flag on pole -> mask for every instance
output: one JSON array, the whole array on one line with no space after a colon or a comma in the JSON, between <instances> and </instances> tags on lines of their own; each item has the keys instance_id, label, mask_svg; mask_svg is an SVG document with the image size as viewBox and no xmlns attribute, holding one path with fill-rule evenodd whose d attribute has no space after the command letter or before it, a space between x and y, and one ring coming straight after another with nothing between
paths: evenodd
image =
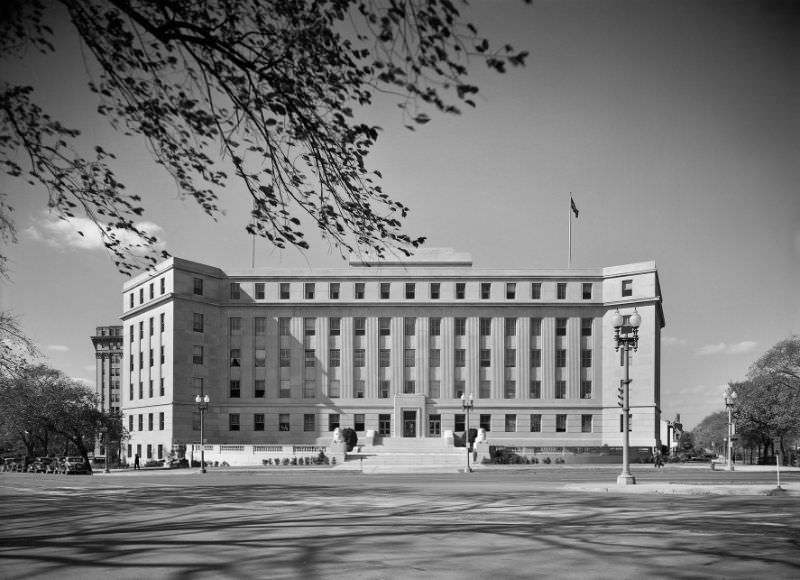
<instances>
[{"instance_id":1,"label":"flag on pole","mask_svg":"<svg viewBox=\"0 0 800 580\"><path fill-rule=\"evenodd\" d=\"M579 211L574 201L571 196L570 200L571 204L571 209L574 213L575 217L578 218L579 212Z\"/></svg>"}]
</instances>

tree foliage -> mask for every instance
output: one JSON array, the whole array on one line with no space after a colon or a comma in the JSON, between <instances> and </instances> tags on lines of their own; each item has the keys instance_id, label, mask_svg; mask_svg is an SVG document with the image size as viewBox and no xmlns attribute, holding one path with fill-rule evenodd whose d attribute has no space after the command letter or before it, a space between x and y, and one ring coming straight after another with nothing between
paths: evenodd
<instances>
[{"instance_id":1,"label":"tree foliage","mask_svg":"<svg viewBox=\"0 0 800 580\"><path fill-rule=\"evenodd\" d=\"M753 379L765 379L774 384L800 391L800 336L794 335L779 342L758 359L749 369L748 378Z\"/></svg>"},{"instance_id":2,"label":"tree foliage","mask_svg":"<svg viewBox=\"0 0 800 580\"><path fill-rule=\"evenodd\" d=\"M235 177L252 198L252 220L246 229L279 247L307 248L303 219L316 226L327 240L343 252L363 248L382 256L388 247L409 255L425 238L412 238L401 230L408 208L381 190L379 172L367 169L366 158L382 130L359 120L359 108L371 105L377 93L386 93L397 100L409 130L430 120L429 112L457 114L463 105L474 107L478 87L467 82L469 64L478 58L496 72L523 65L527 54L507 45L495 50L461 14L465 2L457 0L207 0L173 0L158 2L143 0L7 0L0 21L0 55L22 57L32 48L52 52L51 11L65 10L87 54L91 88L99 97L98 111L119 131L145 139L156 161L172 175L181 194L193 199L211 216L219 214L218 195ZM62 124L37 105L32 87L0 83L0 161L10 175L43 185L49 193L49 205L62 219L84 213L98 225L119 270L128 273L139 267L126 240L134 233L134 246L151 249L145 259L151 264L160 258L153 249L156 240L136 224L144 210L140 194L128 192L112 170L114 154L97 144L90 158L80 154L75 145L79 132Z\"/></svg>"},{"instance_id":3,"label":"tree foliage","mask_svg":"<svg viewBox=\"0 0 800 580\"><path fill-rule=\"evenodd\" d=\"M711 414L704 418L691 432L694 444L704 450L709 449L722 449L723 439L728 437L728 419L726 411L720 411Z\"/></svg>"}]
</instances>

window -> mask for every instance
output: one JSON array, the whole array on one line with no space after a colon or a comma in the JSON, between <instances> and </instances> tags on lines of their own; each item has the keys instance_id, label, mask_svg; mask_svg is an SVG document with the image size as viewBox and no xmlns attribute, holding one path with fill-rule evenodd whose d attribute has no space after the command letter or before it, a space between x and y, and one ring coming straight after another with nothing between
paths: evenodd
<instances>
[{"instance_id":1,"label":"window","mask_svg":"<svg viewBox=\"0 0 800 580\"><path fill-rule=\"evenodd\" d=\"M154 418L153 413L149 413L148 416L148 431L152 431L154 427Z\"/></svg>"},{"instance_id":2,"label":"window","mask_svg":"<svg viewBox=\"0 0 800 580\"><path fill-rule=\"evenodd\" d=\"M360 317L354 319L354 332L355 336L365 336L366 332L366 318Z\"/></svg>"},{"instance_id":3,"label":"window","mask_svg":"<svg viewBox=\"0 0 800 580\"><path fill-rule=\"evenodd\" d=\"M153 379L149 379L148 397L153 398L154 394L154 384Z\"/></svg>"},{"instance_id":4,"label":"window","mask_svg":"<svg viewBox=\"0 0 800 580\"><path fill-rule=\"evenodd\" d=\"M340 428L340 415L335 413L330 413L328 416L328 425L329 431L333 431L338 428Z\"/></svg>"},{"instance_id":5,"label":"window","mask_svg":"<svg viewBox=\"0 0 800 580\"><path fill-rule=\"evenodd\" d=\"M315 283L304 283L304 298L307 300L313 300L315 296Z\"/></svg>"},{"instance_id":6,"label":"window","mask_svg":"<svg viewBox=\"0 0 800 580\"><path fill-rule=\"evenodd\" d=\"M383 299L389 299L390 297L390 283L381 283L380 286L380 298Z\"/></svg>"},{"instance_id":7,"label":"window","mask_svg":"<svg viewBox=\"0 0 800 580\"><path fill-rule=\"evenodd\" d=\"M541 349L531 349L531 368L541 368Z\"/></svg>"},{"instance_id":8,"label":"window","mask_svg":"<svg viewBox=\"0 0 800 580\"><path fill-rule=\"evenodd\" d=\"M230 298L236 300L240 299L240 284L236 282L232 282L234 283L230 283Z\"/></svg>"},{"instance_id":9,"label":"window","mask_svg":"<svg viewBox=\"0 0 800 580\"><path fill-rule=\"evenodd\" d=\"M279 286L279 296L281 300L288 300L290 297L290 283L286 282L282 282Z\"/></svg>"},{"instance_id":10,"label":"window","mask_svg":"<svg viewBox=\"0 0 800 580\"><path fill-rule=\"evenodd\" d=\"M365 431L365 415L357 413L358 414L354 414L354 431Z\"/></svg>"},{"instance_id":11,"label":"window","mask_svg":"<svg viewBox=\"0 0 800 580\"><path fill-rule=\"evenodd\" d=\"M143 431L144 429L143 416L144 415L140 414L138 416L138 429L139 431Z\"/></svg>"},{"instance_id":12,"label":"window","mask_svg":"<svg viewBox=\"0 0 800 580\"><path fill-rule=\"evenodd\" d=\"M364 398L365 394L365 380L355 380L353 386L353 397L359 399Z\"/></svg>"},{"instance_id":13,"label":"window","mask_svg":"<svg viewBox=\"0 0 800 580\"><path fill-rule=\"evenodd\" d=\"M530 432L541 432L541 414L530 414Z\"/></svg>"},{"instance_id":14,"label":"window","mask_svg":"<svg viewBox=\"0 0 800 580\"><path fill-rule=\"evenodd\" d=\"M144 301L144 288L140 288L139 291L139 304L142 304Z\"/></svg>"},{"instance_id":15,"label":"window","mask_svg":"<svg viewBox=\"0 0 800 580\"><path fill-rule=\"evenodd\" d=\"M454 328L456 336L466 336L466 318L454 318Z\"/></svg>"},{"instance_id":16,"label":"window","mask_svg":"<svg viewBox=\"0 0 800 580\"><path fill-rule=\"evenodd\" d=\"M193 332L204 333L204 315L200 313L193 313ZM152 324L152 318L151 321Z\"/></svg>"},{"instance_id":17,"label":"window","mask_svg":"<svg viewBox=\"0 0 800 580\"><path fill-rule=\"evenodd\" d=\"M307 368L314 368L316 365L316 357L314 349L305 349L304 358L304 366Z\"/></svg>"},{"instance_id":18,"label":"window","mask_svg":"<svg viewBox=\"0 0 800 580\"><path fill-rule=\"evenodd\" d=\"M256 379L254 382L254 398L264 398L266 389L265 386L265 380L261 379Z\"/></svg>"},{"instance_id":19,"label":"window","mask_svg":"<svg viewBox=\"0 0 800 580\"><path fill-rule=\"evenodd\" d=\"M255 298L258 299L264 299L265 297L265 284L263 283L255 283Z\"/></svg>"},{"instance_id":20,"label":"window","mask_svg":"<svg viewBox=\"0 0 800 580\"><path fill-rule=\"evenodd\" d=\"M329 318L329 336L339 336L341 331L341 318Z\"/></svg>"},{"instance_id":21,"label":"window","mask_svg":"<svg viewBox=\"0 0 800 580\"><path fill-rule=\"evenodd\" d=\"M389 336L391 332L391 318L381 317L379 320L379 336Z\"/></svg>"},{"instance_id":22,"label":"window","mask_svg":"<svg viewBox=\"0 0 800 580\"><path fill-rule=\"evenodd\" d=\"M622 297L631 297L633 293L632 288L633 279L627 279L626 280L622 280L621 285L621 289Z\"/></svg>"},{"instance_id":23,"label":"window","mask_svg":"<svg viewBox=\"0 0 800 580\"><path fill-rule=\"evenodd\" d=\"M290 367L290 349L280 349L279 353L280 367Z\"/></svg>"},{"instance_id":24,"label":"window","mask_svg":"<svg viewBox=\"0 0 800 580\"><path fill-rule=\"evenodd\" d=\"M159 412L159 430L164 430L165 428L165 416L164 412Z\"/></svg>"},{"instance_id":25,"label":"window","mask_svg":"<svg viewBox=\"0 0 800 580\"><path fill-rule=\"evenodd\" d=\"M166 284L165 283L165 278L162 277L160 280L160 294L162 294L162 296L165 292L165 288Z\"/></svg>"},{"instance_id":26,"label":"window","mask_svg":"<svg viewBox=\"0 0 800 580\"><path fill-rule=\"evenodd\" d=\"M193 364L202 365L204 357L203 354L203 345L193 345L192 350L192 360Z\"/></svg>"},{"instance_id":27,"label":"window","mask_svg":"<svg viewBox=\"0 0 800 580\"><path fill-rule=\"evenodd\" d=\"M441 318L429 318L429 336L440 336L441 332Z\"/></svg>"},{"instance_id":28,"label":"window","mask_svg":"<svg viewBox=\"0 0 800 580\"><path fill-rule=\"evenodd\" d=\"M480 367L486 368L491 366L491 349L480 349L479 358L480 356Z\"/></svg>"},{"instance_id":29,"label":"window","mask_svg":"<svg viewBox=\"0 0 800 580\"><path fill-rule=\"evenodd\" d=\"M516 414L505 414L505 432L516 432Z\"/></svg>"},{"instance_id":30,"label":"window","mask_svg":"<svg viewBox=\"0 0 800 580\"><path fill-rule=\"evenodd\" d=\"M280 336L290 336L290 318L279 318L279 332Z\"/></svg>"},{"instance_id":31,"label":"window","mask_svg":"<svg viewBox=\"0 0 800 580\"><path fill-rule=\"evenodd\" d=\"M315 332L316 318L304 318L304 336L315 336Z\"/></svg>"},{"instance_id":32,"label":"window","mask_svg":"<svg viewBox=\"0 0 800 580\"><path fill-rule=\"evenodd\" d=\"M304 414L303 428L304 432L312 432L316 430L315 414Z\"/></svg>"},{"instance_id":33,"label":"window","mask_svg":"<svg viewBox=\"0 0 800 580\"><path fill-rule=\"evenodd\" d=\"M454 355L455 353L455 367L466 367L466 349L456 349ZM439 351L437 350L437 356ZM438 360L438 355L437 358Z\"/></svg>"},{"instance_id":34,"label":"window","mask_svg":"<svg viewBox=\"0 0 800 580\"><path fill-rule=\"evenodd\" d=\"M404 318L404 336L414 336L416 333L416 318Z\"/></svg>"},{"instance_id":35,"label":"window","mask_svg":"<svg viewBox=\"0 0 800 580\"><path fill-rule=\"evenodd\" d=\"M504 383L504 399L512 399L516 398L516 381L508 379Z\"/></svg>"},{"instance_id":36,"label":"window","mask_svg":"<svg viewBox=\"0 0 800 580\"><path fill-rule=\"evenodd\" d=\"M162 313L160 315L160 331L162 334L165 330L165 315L166 314Z\"/></svg>"},{"instance_id":37,"label":"window","mask_svg":"<svg viewBox=\"0 0 800 580\"><path fill-rule=\"evenodd\" d=\"M229 320L229 329L230 335L241 335L241 317L230 317Z\"/></svg>"},{"instance_id":38,"label":"window","mask_svg":"<svg viewBox=\"0 0 800 580\"><path fill-rule=\"evenodd\" d=\"M202 296L204 292L204 288L203 287L204 283L203 279L197 278L193 278L193 294Z\"/></svg>"},{"instance_id":39,"label":"window","mask_svg":"<svg viewBox=\"0 0 800 580\"><path fill-rule=\"evenodd\" d=\"M379 349L379 367L386 368L390 366L391 355L391 351L388 349Z\"/></svg>"},{"instance_id":40,"label":"window","mask_svg":"<svg viewBox=\"0 0 800 580\"><path fill-rule=\"evenodd\" d=\"M303 399L312 399L316 398L316 383L314 379L305 379L303 386Z\"/></svg>"},{"instance_id":41,"label":"window","mask_svg":"<svg viewBox=\"0 0 800 580\"><path fill-rule=\"evenodd\" d=\"M391 414L379 414L379 422L378 427L379 435L384 436L391 436Z\"/></svg>"},{"instance_id":42,"label":"window","mask_svg":"<svg viewBox=\"0 0 800 580\"><path fill-rule=\"evenodd\" d=\"M438 349L430 349L429 358L429 367L434 368L440 367L441 355L441 350L437 348ZM456 356L456 366L465 366L463 365L458 365L458 359L459 355L457 353ZM463 353L464 351L463 349L457 349L456 354L459 350Z\"/></svg>"},{"instance_id":43,"label":"window","mask_svg":"<svg viewBox=\"0 0 800 580\"><path fill-rule=\"evenodd\" d=\"M567 414L556 414L556 432L566 432L567 420Z\"/></svg>"},{"instance_id":44,"label":"window","mask_svg":"<svg viewBox=\"0 0 800 580\"><path fill-rule=\"evenodd\" d=\"M478 395L480 399L490 398L491 394L491 382L488 380L481 380L479 383L479 390Z\"/></svg>"},{"instance_id":45,"label":"window","mask_svg":"<svg viewBox=\"0 0 800 580\"><path fill-rule=\"evenodd\" d=\"M567 336L567 318L556 318L556 336Z\"/></svg>"},{"instance_id":46,"label":"window","mask_svg":"<svg viewBox=\"0 0 800 580\"><path fill-rule=\"evenodd\" d=\"M142 351L139 351L139 369L142 370L143 368L144 363L144 359Z\"/></svg>"},{"instance_id":47,"label":"window","mask_svg":"<svg viewBox=\"0 0 800 580\"><path fill-rule=\"evenodd\" d=\"M567 353L566 349L556 349L555 354L555 366L562 368L566 367Z\"/></svg>"},{"instance_id":48,"label":"window","mask_svg":"<svg viewBox=\"0 0 800 580\"><path fill-rule=\"evenodd\" d=\"M149 336L153 336L154 334L154 319L155 318L151 317L149 319Z\"/></svg>"},{"instance_id":49,"label":"window","mask_svg":"<svg viewBox=\"0 0 800 580\"><path fill-rule=\"evenodd\" d=\"M331 398L340 398L340 381L337 379L330 379L328 385L328 396Z\"/></svg>"},{"instance_id":50,"label":"window","mask_svg":"<svg viewBox=\"0 0 800 580\"><path fill-rule=\"evenodd\" d=\"M531 336L536 337L541 336L542 320L541 318L530 318L530 324Z\"/></svg>"},{"instance_id":51,"label":"window","mask_svg":"<svg viewBox=\"0 0 800 580\"><path fill-rule=\"evenodd\" d=\"M202 393L204 385L204 379L201 377L192 377L192 387L194 391L198 394Z\"/></svg>"},{"instance_id":52,"label":"window","mask_svg":"<svg viewBox=\"0 0 800 580\"><path fill-rule=\"evenodd\" d=\"M329 285L329 298L333 300L337 300L340 296L340 284L332 281Z\"/></svg>"},{"instance_id":53,"label":"window","mask_svg":"<svg viewBox=\"0 0 800 580\"><path fill-rule=\"evenodd\" d=\"M458 432L461 431L465 431L465 414L454 414L454 431Z\"/></svg>"},{"instance_id":54,"label":"window","mask_svg":"<svg viewBox=\"0 0 800 580\"><path fill-rule=\"evenodd\" d=\"M241 395L240 380L230 380L230 398L240 398Z\"/></svg>"},{"instance_id":55,"label":"window","mask_svg":"<svg viewBox=\"0 0 800 580\"><path fill-rule=\"evenodd\" d=\"M531 285L531 297L533 300L537 300L541 299L541 283L537 282L533 282Z\"/></svg>"},{"instance_id":56,"label":"window","mask_svg":"<svg viewBox=\"0 0 800 580\"><path fill-rule=\"evenodd\" d=\"M134 306L134 295L132 292L129 296L130 300L129 301L129 308L133 308Z\"/></svg>"},{"instance_id":57,"label":"window","mask_svg":"<svg viewBox=\"0 0 800 580\"><path fill-rule=\"evenodd\" d=\"M160 346L160 364L162 364L162 366L165 362L165 346L161 345L163 346Z\"/></svg>"},{"instance_id":58,"label":"window","mask_svg":"<svg viewBox=\"0 0 800 580\"><path fill-rule=\"evenodd\" d=\"M435 300L440 298L440 283L431 283L430 286L430 298Z\"/></svg>"},{"instance_id":59,"label":"window","mask_svg":"<svg viewBox=\"0 0 800 580\"><path fill-rule=\"evenodd\" d=\"M265 367L266 359L266 349L255 349L254 362L254 367Z\"/></svg>"},{"instance_id":60,"label":"window","mask_svg":"<svg viewBox=\"0 0 800 580\"><path fill-rule=\"evenodd\" d=\"M364 299L365 293L365 283L359 282L354 284L354 295L355 299Z\"/></svg>"},{"instance_id":61,"label":"window","mask_svg":"<svg viewBox=\"0 0 800 580\"><path fill-rule=\"evenodd\" d=\"M240 415L237 413L229 413L229 431L240 431Z\"/></svg>"},{"instance_id":62,"label":"window","mask_svg":"<svg viewBox=\"0 0 800 580\"><path fill-rule=\"evenodd\" d=\"M491 297L491 283L489 283L483 282L485 283L481 283L481 299L490 299Z\"/></svg>"},{"instance_id":63,"label":"window","mask_svg":"<svg viewBox=\"0 0 800 580\"><path fill-rule=\"evenodd\" d=\"M567 285L566 283L557 283L557 299L560 300L566 300Z\"/></svg>"},{"instance_id":64,"label":"window","mask_svg":"<svg viewBox=\"0 0 800 580\"><path fill-rule=\"evenodd\" d=\"M147 459L152 459L152 444L147 444L146 449L146 450L147 456L146 454Z\"/></svg>"},{"instance_id":65,"label":"window","mask_svg":"<svg viewBox=\"0 0 800 580\"><path fill-rule=\"evenodd\" d=\"M131 342L131 344L134 340L134 327L132 324L129 328L129 342Z\"/></svg>"},{"instance_id":66,"label":"window","mask_svg":"<svg viewBox=\"0 0 800 580\"><path fill-rule=\"evenodd\" d=\"M286 432L290 431L290 415L287 413L280 413L279 416L279 431Z\"/></svg>"},{"instance_id":67,"label":"window","mask_svg":"<svg viewBox=\"0 0 800 580\"><path fill-rule=\"evenodd\" d=\"M505 337L512 337L516 336L516 332L517 320L516 318L505 318L504 323Z\"/></svg>"},{"instance_id":68,"label":"window","mask_svg":"<svg viewBox=\"0 0 800 580\"><path fill-rule=\"evenodd\" d=\"M541 380L531 380L529 386L529 398L534 399L541 399Z\"/></svg>"},{"instance_id":69,"label":"window","mask_svg":"<svg viewBox=\"0 0 800 580\"><path fill-rule=\"evenodd\" d=\"M440 380L436 379L431 379L429 382L429 397L436 399L440 398L441 394L441 385Z\"/></svg>"},{"instance_id":70,"label":"window","mask_svg":"<svg viewBox=\"0 0 800 580\"><path fill-rule=\"evenodd\" d=\"M462 282L458 283L456 283L456 299L464 299L465 297L465 292L466 284Z\"/></svg>"},{"instance_id":71,"label":"window","mask_svg":"<svg viewBox=\"0 0 800 580\"><path fill-rule=\"evenodd\" d=\"M515 299L516 295L516 283L510 282L506 284L506 299L512 300Z\"/></svg>"},{"instance_id":72,"label":"window","mask_svg":"<svg viewBox=\"0 0 800 580\"><path fill-rule=\"evenodd\" d=\"M230 361L229 363L231 367L241 367L241 353L240 349L230 349Z\"/></svg>"},{"instance_id":73,"label":"window","mask_svg":"<svg viewBox=\"0 0 800 580\"><path fill-rule=\"evenodd\" d=\"M160 379L159 390L159 396L164 396L165 394L165 380L162 376Z\"/></svg>"},{"instance_id":74,"label":"window","mask_svg":"<svg viewBox=\"0 0 800 580\"><path fill-rule=\"evenodd\" d=\"M428 435L433 437L437 437L441 436L441 414L430 414L428 420Z\"/></svg>"},{"instance_id":75,"label":"window","mask_svg":"<svg viewBox=\"0 0 800 580\"><path fill-rule=\"evenodd\" d=\"M406 380L404 383L404 394L413 394L416 392L415 387L415 380Z\"/></svg>"},{"instance_id":76,"label":"window","mask_svg":"<svg viewBox=\"0 0 800 580\"><path fill-rule=\"evenodd\" d=\"M255 317L254 320L254 334L257 336L261 336L265 335L266 331L266 317Z\"/></svg>"},{"instance_id":77,"label":"window","mask_svg":"<svg viewBox=\"0 0 800 580\"><path fill-rule=\"evenodd\" d=\"M416 349L404 349L404 367L408 368L411 367L415 367L415 363Z\"/></svg>"},{"instance_id":78,"label":"window","mask_svg":"<svg viewBox=\"0 0 800 580\"><path fill-rule=\"evenodd\" d=\"M487 431L491 431L491 414L481 414L479 417L479 428Z\"/></svg>"},{"instance_id":79,"label":"window","mask_svg":"<svg viewBox=\"0 0 800 580\"><path fill-rule=\"evenodd\" d=\"M592 349L582 349L581 354L581 366L584 368L588 368L592 367Z\"/></svg>"},{"instance_id":80,"label":"window","mask_svg":"<svg viewBox=\"0 0 800 580\"><path fill-rule=\"evenodd\" d=\"M365 367L365 349L354 349L353 354L353 367Z\"/></svg>"},{"instance_id":81,"label":"window","mask_svg":"<svg viewBox=\"0 0 800 580\"><path fill-rule=\"evenodd\" d=\"M149 350L149 366L152 367L154 366L154 351L151 347Z\"/></svg>"},{"instance_id":82,"label":"window","mask_svg":"<svg viewBox=\"0 0 800 580\"><path fill-rule=\"evenodd\" d=\"M265 415L262 413L256 413L253 417L253 431L265 431Z\"/></svg>"},{"instance_id":83,"label":"window","mask_svg":"<svg viewBox=\"0 0 800 580\"><path fill-rule=\"evenodd\" d=\"M480 336L490 336L491 332L491 318L479 318L479 330Z\"/></svg>"},{"instance_id":84,"label":"window","mask_svg":"<svg viewBox=\"0 0 800 580\"><path fill-rule=\"evenodd\" d=\"M588 380L581 381L581 390L580 395L582 399L592 399L592 381Z\"/></svg>"},{"instance_id":85,"label":"window","mask_svg":"<svg viewBox=\"0 0 800 580\"><path fill-rule=\"evenodd\" d=\"M389 398L390 390L390 381L386 380L381 380L379 383L379 392L378 397L384 399Z\"/></svg>"},{"instance_id":86,"label":"window","mask_svg":"<svg viewBox=\"0 0 800 580\"><path fill-rule=\"evenodd\" d=\"M131 415L127 418L129 418L129 424L128 429L129 431L133 431L134 429L134 417L135 416Z\"/></svg>"},{"instance_id":87,"label":"window","mask_svg":"<svg viewBox=\"0 0 800 580\"><path fill-rule=\"evenodd\" d=\"M155 284L151 283L149 285L149 299L153 300L152 299L154 298L154 285Z\"/></svg>"},{"instance_id":88,"label":"window","mask_svg":"<svg viewBox=\"0 0 800 580\"><path fill-rule=\"evenodd\" d=\"M144 321L139 321L139 338L140 340L144 339Z\"/></svg>"},{"instance_id":89,"label":"window","mask_svg":"<svg viewBox=\"0 0 800 580\"><path fill-rule=\"evenodd\" d=\"M454 389L453 398L458 399L465 394L465 380L456 380L454 383Z\"/></svg>"},{"instance_id":90,"label":"window","mask_svg":"<svg viewBox=\"0 0 800 580\"><path fill-rule=\"evenodd\" d=\"M414 299L415 297L415 283L406 283L405 286L405 298L408 299Z\"/></svg>"},{"instance_id":91,"label":"window","mask_svg":"<svg viewBox=\"0 0 800 580\"><path fill-rule=\"evenodd\" d=\"M334 367L340 367L340 361L341 363L340 354L340 349L329 349L329 367L333 368Z\"/></svg>"},{"instance_id":92,"label":"window","mask_svg":"<svg viewBox=\"0 0 800 580\"><path fill-rule=\"evenodd\" d=\"M516 348L506 348L505 351L505 367L516 367Z\"/></svg>"},{"instance_id":93,"label":"window","mask_svg":"<svg viewBox=\"0 0 800 580\"><path fill-rule=\"evenodd\" d=\"M562 380L557 380L555 383L555 399L566 399L566 381Z\"/></svg>"},{"instance_id":94,"label":"window","mask_svg":"<svg viewBox=\"0 0 800 580\"><path fill-rule=\"evenodd\" d=\"M590 318L581 318L581 336L592 336L592 324L593 320Z\"/></svg>"},{"instance_id":95,"label":"window","mask_svg":"<svg viewBox=\"0 0 800 580\"><path fill-rule=\"evenodd\" d=\"M583 283L582 286L582 298L585 300L590 300L592 297L592 283Z\"/></svg>"}]
</instances>

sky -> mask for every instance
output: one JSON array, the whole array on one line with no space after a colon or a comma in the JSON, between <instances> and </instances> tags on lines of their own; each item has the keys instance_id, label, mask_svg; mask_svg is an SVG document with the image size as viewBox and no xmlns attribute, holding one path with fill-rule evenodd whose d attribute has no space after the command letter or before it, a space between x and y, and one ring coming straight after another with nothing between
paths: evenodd
<instances>
[{"instance_id":1,"label":"sky","mask_svg":"<svg viewBox=\"0 0 800 580\"><path fill-rule=\"evenodd\" d=\"M434 120L413 132L405 130L396 104L382 100L361 115L384 129L368 164L383 173L383 189L412 209L404 226L411 236L427 236L429 247L448 247L471 253L476 268L567 268L569 193L581 212L572 225L572 268L591 268L654 260L659 271L666 322L662 343L662 413L671 420L679 412L686 429L723 407L722 394L729 381L743 379L749 366L776 342L800 332L800 7L788 1L657 1L556 0L532 2L473 0L463 14L491 39L531 53L526 67L497 76L477 60L471 62L472 81L481 87L477 108L458 116L432 115ZM93 386L95 362L90 337L98 325L119 323L124 280L94 236L81 237L46 211L46 192L0 175L0 190L10 193L19 241L2 249L10 256L11 281L0 282L0 309L13 311L52 365ZM66 21L56 21L56 55L27 55L23 62L0 61L0 78L33 84L38 102L67 124L81 129L88 142L98 141L121 158L117 170L130 189L143 192L147 228L160 235L170 254L224 268L249 268L252 242L244 231L249 203L239 187L231 186L220 199L226 214L213 223L191 200L182 200L172 180L153 162L142 142L118 135L94 112L98 102L88 90L81 50ZM311 234L311 251L278 250L258 242L256 266L348 267L339 254Z\"/></svg>"}]
</instances>

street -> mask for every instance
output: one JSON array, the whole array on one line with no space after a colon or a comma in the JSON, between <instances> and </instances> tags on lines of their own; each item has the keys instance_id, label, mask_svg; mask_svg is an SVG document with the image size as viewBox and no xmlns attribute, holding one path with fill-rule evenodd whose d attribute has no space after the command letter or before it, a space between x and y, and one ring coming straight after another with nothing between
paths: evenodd
<instances>
[{"instance_id":1,"label":"street","mask_svg":"<svg viewBox=\"0 0 800 580\"><path fill-rule=\"evenodd\" d=\"M433 578L797 578L800 574L800 499L795 495L679 495L604 493L571 490L568 486L615 480L616 469L497 469L472 473L367 475L351 472L280 469L252 471L154 472L65 477L1 473L3 533L0 543L0 575L4 578ZM753 484L774 482L774 474L682 469L669 466L661 472L645 466L632 471L641 483ZM800 480L798 471L784 474L795 490Z\"/></svg>"}]
</instances>

